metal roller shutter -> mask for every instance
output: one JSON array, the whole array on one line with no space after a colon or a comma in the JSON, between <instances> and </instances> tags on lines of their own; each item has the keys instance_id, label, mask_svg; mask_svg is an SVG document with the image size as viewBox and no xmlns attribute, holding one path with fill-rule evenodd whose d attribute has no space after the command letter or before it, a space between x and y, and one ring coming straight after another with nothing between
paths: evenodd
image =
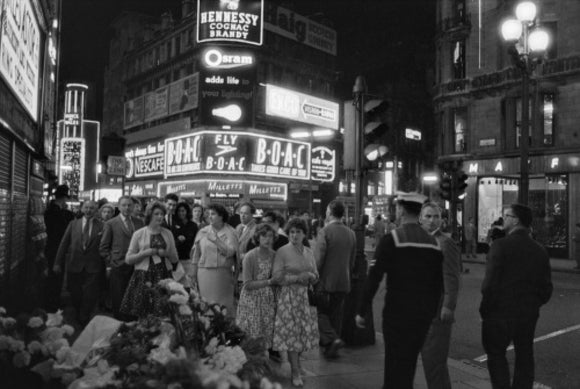
<instances>
[{"instance_id":1,"label":"metal roller shutter","mask_svg":"<svg viewBox=\"0 0 580 389\"><path fill-rule=\"evenodd\" d=\"M8 258L9 254L8 250L10 239L10 232L11 206L9 187L10 189L10 179L12 167L12 154L11 141L0 133L0 286L5 277Z\"/></svg>"}]
</instances>

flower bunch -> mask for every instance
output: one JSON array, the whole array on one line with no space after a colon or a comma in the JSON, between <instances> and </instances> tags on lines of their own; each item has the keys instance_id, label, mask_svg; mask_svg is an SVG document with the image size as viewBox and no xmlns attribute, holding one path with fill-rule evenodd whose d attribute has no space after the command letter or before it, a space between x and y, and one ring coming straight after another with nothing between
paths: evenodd
<instances>
[{"instance_id":1,"label":"flower bunch","mask_svg":"<svg viewBox=\"0 0 580 389\"><path fill-rule=\"evenodd\" d=\"M45 382L55 377L67 382L72 381L79 374L75 367L76 353L70 348L69 339L74 334L74 327L63 323L62 311L49 314L41 310L36 310L29 314L22 314L15 318L7 316L6 310L0 306L0 365L2 371L21 370L28 369L41 375Z\"/></svg>"}]
</instances>

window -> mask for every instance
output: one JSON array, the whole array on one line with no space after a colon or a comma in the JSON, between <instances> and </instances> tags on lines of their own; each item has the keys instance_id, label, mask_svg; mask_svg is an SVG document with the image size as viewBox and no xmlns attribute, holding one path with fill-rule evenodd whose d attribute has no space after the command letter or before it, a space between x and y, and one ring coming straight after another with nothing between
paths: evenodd
<instances>
[{"instance_id":1,"label":"window","mask_svg":"<svg viewBox=\"0 0 580 389\"><path fill-rule=\"evenodd\" d=\"M553 21L554 22L542 22L541 27L549 34L550 38L550 42L548 46L546 55L548 59L553 59L557 58L557 42L558 44L557 35L557 22Z\"/></svg>"},{"instance_id":2,"label":"window","mask_svg":"<svg viewBox=\"0 0 580 389\"><path fill-rule=\"evenodd\" d=\"M553 134L554 128L554 99L555 97L553 93L546 93L541 95L541 109L543 120L542 119L543 139L543 145L548 146L552 146L554 143L554 138Z\"/></svg>"},{"instance_id":3,"label":"window","mask_svg":"<svg viewBox=\"0 0 580 389\"><path fill-rule=\"evenodd\" d=\"M452 73L453 79L464 79L466 74L465 59L465 41L463 40L461 41L454 41L452 48Z\"/></svg>"},{"instance_id":4,"label":"window","mask_svg":"<svg viewBox=\"0 0 580 389\"><path fill-rule=\"evenodd\" d=\"M516 148L520 148L520 141L522 130L522 99L517 97L516 102L516 116L515 120L516 120L515 124ZM532 122L532 99L529 99L528 114L528 143L530 146L532 142L532 135L530 127Z\"/></svg>"},{"instance_id":5,"label":"window","mask_svg":"<svg viewBox=\"0 0 580 389\"><path fill-rule=\"evenodd\" d=\"M181 53L181 38L179 35L175 37L175 54L178 55Z\"/></svg>"},{"instance_id":6,"label":"window","mask_svg":"<svg viewBox=\"0 0 580 389\"><path fill-rule=\"evenodd\" d=\"M462 153L466 151L466 144L467 122L467 110L464 106L463 108L458 108L453 111L454 137L454 147L453 151L456 153Z\"/></svg>"},{"instance_id":7,"label":"window","mask_svg":"<svg viewBox=\"0 0 580 389\"><path fill-rule=\"evenodd\" d=\"M453 8L452 13L453 11L453 17L458 20L462 20L465 16L465 0L455 0L453 4Z\"/></svg>"}]
</instances>

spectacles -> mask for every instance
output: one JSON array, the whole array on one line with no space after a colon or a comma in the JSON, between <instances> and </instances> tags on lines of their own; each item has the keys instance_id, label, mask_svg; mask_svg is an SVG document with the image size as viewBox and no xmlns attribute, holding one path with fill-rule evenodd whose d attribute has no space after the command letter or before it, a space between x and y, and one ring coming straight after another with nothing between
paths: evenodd
<instances>
[{"instance_id":1,"label":"spectacles","mask_svg":"<svg viewBox=\"0 0 580 389\"><path fill-rule=\"evenodd\" d=\"M511 214L507 214L507 212L504 216L504 217L517 218L517 216Z\"/></svg>"}]
</instances>

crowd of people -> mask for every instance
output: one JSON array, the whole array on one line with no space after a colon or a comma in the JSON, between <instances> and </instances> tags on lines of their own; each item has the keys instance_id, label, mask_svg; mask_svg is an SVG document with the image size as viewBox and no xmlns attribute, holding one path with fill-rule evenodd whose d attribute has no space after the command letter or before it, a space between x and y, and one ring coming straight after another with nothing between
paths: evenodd
<instances>
[{"instance_id":1,"label":"crowd of people","mask_svg":"<svg viewBox=\"0 0 580 389\"><path fill-rule=\"evenodd\" d=\"M294 386L304 386L301 353L320 347L327 359L337 358L345 343L341 337L345 302L351 289L357 244L354 232L345 222L345 205L336 199L327 205L325 219L312 223L307 217L294 217L287 221L278 211L266 211L258 221L252 202L241 202L232 214L221 204L214 203L205 208L198 203L192 207L175 194L169 194L161 201L152 201L142 210L141 204L128 196L121 197L116 205L87 201L82 204L82 217L76 218L66 208L67 188L60 186L45 215L49 237L46 252L50 267L45 304L47 309L57 309L64 276L79 324L86 324L102 302L109 306L110 313L119 320L129 321L159 313L159 302L150 287L165 278L174 278L189 288L195 288L205 300L225 305L227 313L249 336L262 338L272 355L280 359L282 371L287 371ZM418 355L422 357L428 388L451 388L447 362L461 275L461 256L459 246L442 229L442 212L438 205L417 194L401 194L396 201L397 225L377 219L376 249L352 322L365 329L369 310L379 285L387 273L383 328L385 351L385 388L412 389ZM549 260L545 250L532 239L529 233L532 215L528 207L515 204L506 209L501 229L506 238L496 237L488 255L486 275L482 287L482 341L489 358L489 369L494 388L511 387L505 354L509 343L513 339L517 357L514 387L529 388L533 380L533 337L540 306L548 301L552 291ZM473 255L475 248L468 246L468 254Z\"/></svg>"}]
</instances>

